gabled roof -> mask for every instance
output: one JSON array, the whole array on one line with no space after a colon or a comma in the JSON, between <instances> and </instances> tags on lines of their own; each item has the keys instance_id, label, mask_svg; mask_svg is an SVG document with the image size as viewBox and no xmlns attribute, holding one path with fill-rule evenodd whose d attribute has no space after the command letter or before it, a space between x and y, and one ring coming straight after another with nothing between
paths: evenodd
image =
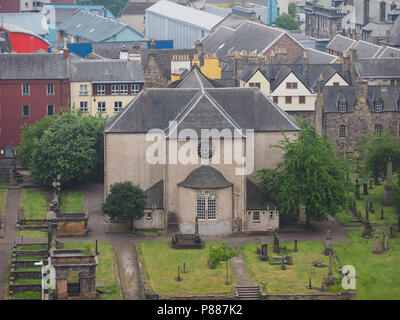
<instances>
[{"instance_id":1,"label":"gabled roof","mask_svg":"<svg viewBox=\"0 0 400 320\"><path fill-rule=\"evenodd\" d=\"M357 49L357 58L374 58L383 48L380 46L370 43L360 40L355 44L353 45L353 49Z\"/></svg>"},{"instance_id":2,"label":"gabled roof","mask_svg":"<svg viewBox=\"0 0 400 320\"><path fill-rule=\"evenodd\" d=\"M127 83L134 82L144 82L143 70L140 61L131 61L107 59L99 60L70 60L70 69L71 81L76 82L123 82Z\"/></svg>"},{"instance_id":3,"label":"gabled roof","mask_svg":"<svg viewBox=\"0 0 400 320\"><path fill-rule=\"evenodd\" d=\"M68 78L66 62L62 54L54 54L48 53L44 54L38 53L21 53L15 54L5 53L0 55L0 80L6 80L13 79L17 80L30 79L66 79Z\"/></svg>"},{"instance_id":4,"label":"gabled roof","mask_svg":"<svg viewBox=\"0 0 400 320\"><path fill-rule=\"evenodd\" d=\"M247 20L246 17L245 17L231 13L230 13L219 23L215 26L216 29L223 26L228 28L235 29L239 27L243 22Z\"/></svg>"},{"instance_id":5,"label":"gabled roof","mask_svg":"<svg viewBox=\"0 0 400 320\"><path fill-rule=\"evenodd\" d=\"M392 28L394 23L390 22L383 22L377 21L379 22L370 22L365 26L361 30L369 32L368 36L372 37L381 38L385 38L387 30L393 29Z\"/></svg>"},{"instance_id":6,"label":"gabled roof","mask_svg":"<svg viewBox=\"0 0 400 320\"><path fill-rule=\"evenodd\" d=\"M184 77L182 73L183 78L179 80L173 82L168 85L168 88L204 88L221 87L221 85L214 80L210 79L207 78L199 69L197 65L193 65L190 71L188 71Z\"/></svg>"},{"instance_id":7,"label":"gabled roof","mask_svg":"<svg viewBox=\"0 0 400 320\"><path fill-rule=\"evenodd\" d=\"M376 78L400 79L400 58L376 58L372 59L357 59L356 68L357 72L361 78L365 78L369 79Z\"/></svg>"},{"instance_id":8,"label":"gabled roof","mask_svg":"<svg viewBox=\"0 0 400 320\"><path fill-rule=\"evenodd\" d=\"M352 47L356 42L356 40L337 34L331 41L327 46L326 49L329 49L342 54Z\"/></svg>"},{"instance_id":9,"label":"gabled roof","mask_svg":"<svg viewBox=\"0 0 400 320\"><path fill-rule=\"evenodd\" d=\"M145 10L146 12L150 12L154 14L185 23L207 31L209 31L223 19L223 17L210 13L201 10L197 10L188 6L180 5L170 1L165 0L161 0Z\"/></svg>"},{"instance_id":10,"label":"gabled roof","mask_svg":"<svg viewBox=\"0 0 400 320\"><path fill-rule=\"evenodd\" d=\"M390 47L386 47L382 52L383 53L379 54L379 58L400 58L400 49Z\"/></svg>"},{"instance_id":11,"label":"gabled roof","mask_svg":"<svg viewBox=\"0 0 400 320\"><path fill-rule=\"evenodd\" d=\"M264 210L268 208L268 207L273 208L276 204L276 200L275 202L272 198L267 201L263 197L260 190L257 185L248 178L246 178L246 209L249 210Z\"/></svg>"},{"instance_id":12,"label":"gabled roof","mask_svg":"<svg viewBox=\"0 0 400 320\"><path fill-rule=\"evenodd\" d=\"M0 13L0 19L3 23L12 24L27 30L35 34L40 35L45 35L49 33L47 25L46 19L43 13L39 12L34 12L30 13Z\"/></svg>"},{"instance_id":13,"label":"gabled roof","mask_svg":"<svg viewBox=\"0 0 400 320\"><path fill-rule=\"evenodd\" d=\"M141 34L122 22L111 18L106 18L86 10L80 10L75 12L73 16L66 21L60 25L60 30L68 34L73 36L77 36L91 41L97 42L104 41L116 35L125 29L129 29L135 32L139 35Z\"/></svg>"},{"instance_id":14,"label":"gabled roof","mask_svg":"<svg viewBox=\"0 0 400 320\"><path fill-rule=\"evenodd\" d=\"M256 23L249 21L244 21L236 30L230 31L225 30L215 35L216 32L219 32L219 29L211 35L207 37L203 40L203 51L206 53L216 53L218 58L225 61L227 60L229 53L236 51L240 51L244 50L250 53L260 54L266 50L281 37L286 34L291 37L295 41L292 36L288 33L279 29Z\"/></svg>"},{"instance_id":15,"label":"gabled roof","mask_svg":"<svg viewBox=\"0 0 400 320\"><path fill-rule=\"evenodd\" d=\"M147 196L145 209L153 209L154 207L157 209L163 209L164 207L164 180L160 180L152 186L146 190L145 191L145 195Z\"/></svg>"},{"instance_id":16,"label":"gabled roof","mask_svg":"<svg viewBox=\"0 0 400 320\"><path fill-rule=\"evenodd\" d=\"M204 165L194 170L186 177L184 181L178 183L178 186L189 188L198 189L219 189L229 187L233 185L225 178L221 172L211 166L207 165Z\"/></svg>"},{"instance_id":17,"label":"gabled roof","mask_svg":"<svg viewBox=\"0 0 400 320\"><path fill-rule=\"evenodd\" d=\"M196 105L203 109L211 107L221 115L220 121L212 124L216 126L225 125L222 121L230 121L232 126L245 130L252 129L257 132L274 131L295 131L299 129L295 121L275 104L258 89L254 88L213 88L191 89L154 89L146 88L121 112L106 123L105 133L145 133L154 128L165 130L169 127L170 122L177 119L185 113L190 114L190 105L196 109ZM201 117L193 117L189 125L200 128L206 125L207 118Z\"/></svg>"}]
</instances>

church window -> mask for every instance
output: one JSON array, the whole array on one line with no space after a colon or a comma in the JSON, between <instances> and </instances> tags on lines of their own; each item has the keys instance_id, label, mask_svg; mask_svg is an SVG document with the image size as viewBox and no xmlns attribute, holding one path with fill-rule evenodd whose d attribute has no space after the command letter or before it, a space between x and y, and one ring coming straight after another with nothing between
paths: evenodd
<instances>
[{"instance_id":1,"label":"church window","mask_svg":"<svg viewBox=\"0 0 400 320\"><path fill-rule=\"evenodd\" d=\"M215 195L207 191L202 191L197 197L197 215L199 220L216 220L217 209L217 200Z\"/></svg>"}]
</instances>

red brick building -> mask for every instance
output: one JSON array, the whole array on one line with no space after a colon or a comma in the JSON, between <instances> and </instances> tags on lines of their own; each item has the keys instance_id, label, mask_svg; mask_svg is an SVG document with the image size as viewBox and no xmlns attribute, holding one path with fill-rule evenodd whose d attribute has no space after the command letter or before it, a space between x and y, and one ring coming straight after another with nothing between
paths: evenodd
<instances>
[{"instance_id":1,"label":"red brick building","mask_svg":"<svg viewBox=\"0 0 400 320\"><path fill-rule=\"evenodd\" d=\"M0 0L0 13L19 13L20 11L20 1L18 0Z\"/></svg>"},{"instance_id":2,"label":"red brick building","mask_svg":"<svg viewBox=\"0 0 400 320\"><path fill-rule=\"evenodd\" d=\"M0 158L10 157L12 148L20 143L20 139L21 129L24 124L32 124L42 119L47 115L60 112L61 107L68 107L70 104L70 91L69 80L67 70L67 63L62 54L0 54Z\"/></svg>"}]
</instances>

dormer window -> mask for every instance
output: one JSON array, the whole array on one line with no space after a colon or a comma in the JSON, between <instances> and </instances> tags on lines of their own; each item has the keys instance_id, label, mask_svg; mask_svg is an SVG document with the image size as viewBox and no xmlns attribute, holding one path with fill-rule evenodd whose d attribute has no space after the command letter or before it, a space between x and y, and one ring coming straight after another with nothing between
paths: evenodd
<instances>
[{"instance_id":1,"label":"dormer window","mask_svg":"<svg viewBox=\"0 0 400 320\"><path fill-rule=\"evenodd\" d=\"M383 112L383 103L381 102L375 102L374 105L374 111L377 112Z\"/></svg>"},{"instance_id":2,"label":"dormer window","mask_svg":"<svg viewBox=\"0 0 400 320\"><path fill-rule=\"evenodd\" d=\"M347 103L345 102L338 102L338 111L341 113L346 113L347 111Z\"/></svg>"}]
</instances>

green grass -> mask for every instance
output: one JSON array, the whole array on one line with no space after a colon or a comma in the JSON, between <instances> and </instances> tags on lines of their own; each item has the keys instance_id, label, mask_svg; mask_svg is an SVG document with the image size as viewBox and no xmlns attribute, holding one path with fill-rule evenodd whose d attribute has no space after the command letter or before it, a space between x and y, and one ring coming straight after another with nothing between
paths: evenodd
<instances>
[{"instance_id":1,"label":"green grass","mask_svg":"<svg viewBox=\"0 0 400 320\"><path fill-rule=\"evenodd\" d=\"M18 246L18 250L47 250L47 245L37 245L31 244L28 244L24 245Z\"/></svg>"},{"instance_id":2,"label":"green grass","mask_svg":"<svg viewBox=\"0 0 400 320\"><path fill-rule=\"evenodd\" d=\"M116 278L114 253L112 247L111 243L102 242L98 242L98 248L99 252L98 259L99 264L96 271L96 281L100 281L104 282L104 290L110 291L103 294L98 294L97 297L100 300L118 300L120 299L118 283ZM69 243L64 243L63 248L68 249L82 249L86 250L88 248L95 249L95 243L83 242L67 242Z\"/></svg>"},{"instance_id":3,"label":"green grass","mask_svg":"<svg viewBox=\"0 0 400 320\"><path fill-rule=\"evenodd\" d=\"M9 186L9 182L1 181L0 182L0 187L8 187Z\"/></svg>"},{"instance_id":4,"label":"green grass","mask_svg":"<svg viewBox=\"0 0 400 320\"><path fill-rule=\"evenodd\" d=\"M353 265L356 270L356 290L358 299L367 300L389 300L400 299L400 275L399 271L400 263L400 233L395 232L395 239L389 239L389 250L380 255L375 255L371 253L374 247L375 239L363 239L361 236L362 230L348 230L346 235L350 241L345 244L334 243L334 248L342 265ZM382 231L379 232L382 241Z\"/></svg>"},{"instance_id":5,"label":"green grass","mask_svg":"<svg viewBox=\"0 0 400 320\"><path fill-rule=\"evenodd\" d=\"M246 243L240 247L245 258L248 275L255 283L260 285L265 281L267 294L286 294L309 293L316 293L320 291L316 289L309 290L307 287L310 276L313 288L321 288L323 278L327 277L328 271L328 257L322 254L324 248L322 242L298 242L298 253L292 252L293 242L285 243L280 242L281 248L286 246L293 260L293 265L286 265L286 270L281 270L281 265L271 265L267 262L259 260L256 250L257 246L261 248L261 243ZM268 254L271 262L273 256L280 256L280 254L273 253L273 243L268 243ZM320 268L312 266L312 262L319 260L327 266ZM340 274L335 274L335 277Z\"/></svg>"},{"instance_id":6,"label":"green grass","mask_svg":"<svg viewBox=\"0 0 400 320\"><path fill-rule=\"evenodd\" d=\"M377 186L373 184L373 188L369 190L369 182L368 185L368 191L369 195L362 195L363 190L363 186L360 187L361 199L356 201L358 211L362 212L361 213L361 217L365 220L365 205L366 199L372 200L373 204L373 208L375 209L375 213L369 213L369 221L374 222L373 226L386 226L396 224L398 218L396 213L396 209L392 206L393 207L382 206L385 190L384 191L385 182L381 182L381 184ZM362 224L358 222L350 222L355 219L353 215L347 210L343 212L337 213L336 217L343 225L348 226L361 226ZM384 210L384 220L380 219L381 215L381 211L382 207ZM354 191L351 196L354 197Z\"/></svg>"},{"instance_id":7,"label":"green grass","mask_svg":"<svg viewBox=\"0 0 400 320\"><path fill-rule=\"evenodd\" d=\"M47 257L30 256L19 256L21 257L17 257L16 260L23 261L38 261L47 260Z\"/></svg>"},{"instance_id":8,"label":"green grass","mask_svg":"<svg viewBox=\"0 0 400 320\"><path fill-rule=\"evenodd\" d=\"M41 298L41 292L40 292L26 291L28 292L16 293L14 294L14 298L17 299L22 299L37 298Z\"/></svg>"},{"instance_id":9,"label":"green grass","mask_svg":"<svg viewBox=\"0 0 400 320\"><path fill-rule=\"evenodd\" d=\"M42 267L24 267L20 268L16 268L16 271L41 271L42 269Z\"/></svg>"},{"instance_id":10,"label":"green grass","mask_svg":"<svg viewBox=\"0 0 400 320\"><path fill-rule=\"evenodd\" d=\"M31 188L26 189L22 189L21 196L21 218L26 219L46 219L47 215L47 206L46 191L43 189Z\"/></svg>"},{"instance_id":11,"label":"green grass","mask_svg":"<svg viewBox=\"0 0 400 320\"><path fill-rule=\"evenodd\" d=\"M16 284L40 284L42 283L42 279L18 279L14 282L16 282Z\"/></svg>"},{"instance_id":12,"label":"green grass","mask_svg":"<svg viewBox=\"0 0 400 320\"><path fill-rule=\"evenodd\" d=\"M70 213L83 212L84 200L84 195L82 191L78 190L66 190L61 192L61 212L66 213Z\"/></svg>"},{"instance_id":13,"label":"green grass","mask_svg":"<svg viewBox=\"0 0 400 320\"><path fill-rule=\"evenodd\" d=\"M169 248L169 243L163 242L139 242L138 244L142 266L148 285L156 294L171 296L200 295L216 295L232 293L236 281L232 267L230 267L231 285L225 285L226 277L226 272L225 263L221 263L216 269L211 269L207 268L207 263L209 248L215 243L209 242L205 243L205 249L193 249L177 250ZM186 263L186 269L189 273L181 274L183 281L176 281L177 273L177 266L182 264L185 259Z\"/></svg>"},{"instance_id":14,"label":"green grass","mask_svg":"<svg viewBox=\"0 0 400 320\"><path fill-rule=\"evenodd\" d=\"M48 235L48 233L44 231L36 230L25 230L21 231L18 231L18 236L20 237L34 239L47 239Z\"/></svg>"}]
</instances>

